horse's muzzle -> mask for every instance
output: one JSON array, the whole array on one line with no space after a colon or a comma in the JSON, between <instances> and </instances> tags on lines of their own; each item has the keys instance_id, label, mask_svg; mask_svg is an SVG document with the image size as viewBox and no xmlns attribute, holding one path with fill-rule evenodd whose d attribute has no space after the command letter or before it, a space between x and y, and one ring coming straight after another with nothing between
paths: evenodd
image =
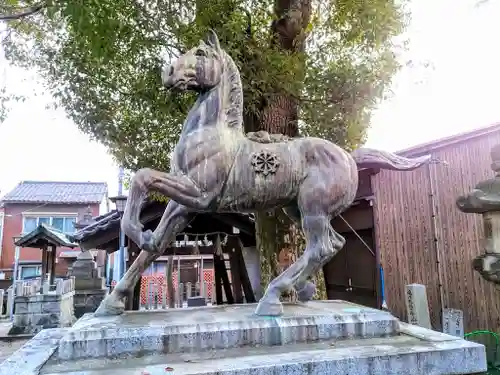
<instances>
[{"instance_id":1,"label":"horse's muzzle","mask_svg":"<svg viewBox=\"0 0 500 375\"><path fill-rule=\"evenodd\" d=\"M165 87L168 88L172 87L175 84L176 80L173 73L173 66L169 65L163 68L161 74L162 82Z\"/></svg>"}]
</instances>

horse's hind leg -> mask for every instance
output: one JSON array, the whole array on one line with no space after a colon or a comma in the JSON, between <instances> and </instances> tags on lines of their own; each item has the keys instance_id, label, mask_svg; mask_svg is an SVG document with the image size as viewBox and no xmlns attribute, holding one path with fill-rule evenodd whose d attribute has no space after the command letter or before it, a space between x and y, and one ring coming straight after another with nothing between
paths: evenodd
<instances>
[{"instance_id":1,"label":"horse's hind leg","mask_svg":"<svg viewBox=\"0 0 500 375\"><path fill-rule=\"evenodd\" d=\"M295 291L296 290L299 301L304 302L311 300L314 295L316 291L316 287L314 283L306 278L300 277L299 278L294 286ZM297 204L293 204L282 208L283 210L288 217L297 225L301 226L301 215L299 210Z\"/></svg>"},{"instance_id":2,"label":"horse's hind leg","mask_svg":"<svg viewBox=\"0 0 500 375\"><path fill-rule=\"evenodd\" d=\"M312 271L311 275L306 275L305 272L300 275L293 288L296 290L299 301L306 302L312 299L316 291L316 286L314 282L310 280L310 277L315 275L344 245L346 240L341 235L334 231L330 224L329 228L330 232L329 239L331 243L331 255L326 256L316 269ZM301 214L297 205L283 207L283 210L296 224L301 225Z\"/></svg>"},{"instance_id":3,"label":"horse's hind leg","mask_svg":"<svg viewBox=\"0 0 500 375\"><path fill-rule=\"evenodd\" d=\"M321 249L327 246L326 242L331 243L328 239L329 225L329 217L325 215L324 216L316 215L317 216L304 215L302 218L302 225L307 243L305 251L301 257L270 283L263 297L259 302L256 312L257 315L270 315L274 316L282 314L282 305L280 301L280 297L282 293L290 289L305 275L309 276L318 268L321 263Z\"/></svg>"},{"instance_id":4,"label":"horse's hind leg","mask_svg":"<svg viewBox=\"0 0 500 375\"><path fill-rule=\"evenodd\" d=\"M299 300L304 301L311 300L315 290L315 285L307 279L313 276L345 246L345 239L332 228L330 220L346 209L354 199L357 187L357 180L346 178L338 178L330 173L328 168L322 168L308 180L304 181L298 197L298 205L302 219L302 226L307 243L306 251L310 252L309 256L311 264L301 273L296 282L296 288L299 292Z\"/></svg>"},{"instance_id":5,"label":"horse's hind leg","mask_svg":"<svg viewBox=\"0 0 500 375\"><path fill-rule=\"evenodd\" d=\"M341 249L345 241L331 226L330 221L332 217L340 213L351 204L355 196L358 181L347 179L336 181L335 176L330 173L328 169L324 168L321 170L311 171L309 179L304 181L300 189L297 201L301 219L302 227L306 240L306 249L300 258L270 283L263 298L259 302L256 313L260 315L280 315L282 311L282 305L279 299L282 293L295 285L299 288L303 285L307 286L307 279L315 273Z\"/></svg>"}]
</instances>

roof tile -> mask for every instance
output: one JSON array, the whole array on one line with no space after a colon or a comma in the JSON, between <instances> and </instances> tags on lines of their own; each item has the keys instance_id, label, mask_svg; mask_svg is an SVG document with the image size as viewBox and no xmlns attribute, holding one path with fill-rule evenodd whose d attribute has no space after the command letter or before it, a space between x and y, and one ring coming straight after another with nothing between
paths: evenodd
<instances>
[{"instance_id":1,"label":"roof tile","mask_svg":"<svg viewBox=\"0 0 500 375\"><path fill-rule=\"evenodd\" d=\"M4 203L52 203L81 204L100 203L107 193L107 184L103 182L67 182L45 181L22 181L11 191L4 196L0 201Z\"/></svg>"}]
</instances>

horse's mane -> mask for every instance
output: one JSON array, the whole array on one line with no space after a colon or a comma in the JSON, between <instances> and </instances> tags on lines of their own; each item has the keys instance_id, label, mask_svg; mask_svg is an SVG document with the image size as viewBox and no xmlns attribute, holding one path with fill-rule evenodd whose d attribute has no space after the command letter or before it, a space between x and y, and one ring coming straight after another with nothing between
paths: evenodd
<instances>
[{"instance_id":1,"label":"horse's mane","mask_svg":"<svg viewBox=\"0 0 500 375\"><path fill-rule=\"evenodd\" d=\"M224 65L224 74L227 74L227 79L228 85L223 89L228 91L224 105L227 106L226 111L226 121L229 128L237 129L238 128L243 130L243 92L241 79L239 71L233 59L222 49L222 58Z\"/></svg>"}]
</instances>

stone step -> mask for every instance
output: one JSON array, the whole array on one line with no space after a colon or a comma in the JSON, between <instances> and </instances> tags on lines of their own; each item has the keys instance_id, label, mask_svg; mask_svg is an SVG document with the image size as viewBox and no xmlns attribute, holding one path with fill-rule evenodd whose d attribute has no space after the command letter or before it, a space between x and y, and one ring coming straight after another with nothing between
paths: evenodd
<instances>
[{"instance_id":1,"label":"stone step","mask_svg":"<svg viewBox=\"0 0 500 375\"><path fill-rule=\"evenodd\" d=\"M125 358L99 358L62 362L55 359L49 360L40 371L40 375L114 375L118 373L122 375L157 375L161 374L184 375L286 375L290 374L325 375L445 375L478 373L486 370L486 361L483 346L454 337L413 326L404 325L403 333L396 336L379 338L361 338L341 341L329 340L312 343L297 343L284 346L234 348L196 353L165 354Z\"/></svg>"},{"instance_id":2,"label":"stone step","mask_svg":"<svg viewBox=\"0 0 500 375\"><path fill-rule=\"evenodd\" d=\"M135 311L112 317L94 317L89 314L81 318L60 341L57 358L64 360L90 358L143 355L149 353L176 353L195 352L252 346L271 346L313 342L321 340L382 337L398 335L399 321L389 313L341 301L316 301L305 304L286 304L284 310L284 314L279 317L254 316L256 304L232 305L167 310L163 311Z\"/></svg>"}]
</instances>

